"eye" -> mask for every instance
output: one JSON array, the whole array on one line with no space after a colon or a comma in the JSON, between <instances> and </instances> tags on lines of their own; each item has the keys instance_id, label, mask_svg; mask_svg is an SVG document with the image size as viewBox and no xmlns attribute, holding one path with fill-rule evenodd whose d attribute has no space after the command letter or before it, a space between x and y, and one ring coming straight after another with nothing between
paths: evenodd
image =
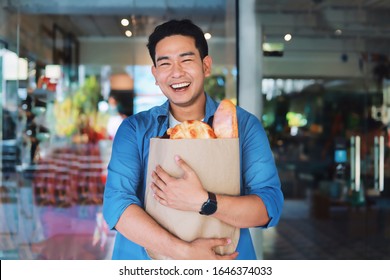
<instances>
[{"instance_id":1,"label":"eye","mask_svg":"<svg viewBox=\"0 0 390 280\"><path fill-rule=\"evenodd\" d=\"M166 62L158 64L159 67L164 67L165 66L166 67L170 65L170 63Z\"/></svg>"}]
</instances>

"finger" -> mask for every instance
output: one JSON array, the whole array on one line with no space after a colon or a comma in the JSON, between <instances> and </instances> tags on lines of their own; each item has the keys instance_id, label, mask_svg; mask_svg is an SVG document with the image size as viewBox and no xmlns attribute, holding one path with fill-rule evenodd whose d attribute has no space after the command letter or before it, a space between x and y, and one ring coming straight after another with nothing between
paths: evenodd
<instances>
[{"instance_id":1,"label":"finger","mask_svg":"<svg viewBox=\"0 0 390 280\"><path fill-rule=\"evenodd\" d=\"M165 201L167 200L165 200L156 193L154 193L153 196L153 198L161 204L165 206L166 206L169 204Z\"/></svg>"},{"instance_id":2,"label":"finger","mask_svg":"<svg viewBox=\"0 0 390 280\"><path fill-rule=\"evenodd\" d=\"M213 241L215 245L213 248L215 249L216 247L221 246L226 246L231 244L232 242L230 238L222 238L218 239L214 239ZM230 254L222 255L216 254L218 259L223 260L232 260L237 258L238 254L238 252L234 252Z\"/></svg>"},{"instance_id":3,"label":"finger","mask_svg":"<svg viewBox=\"0 0 390 280\"><path fill-rule=\"evenodd\" d=\"M167 203L166 201L164 192L156 185L153 183L151 183L151 188L153 192L153 196L156 200L162 204L166 205Z\"/></svg>"},{"instance_id":4,"label":"finger","mask_svg":"<svg viewBox=\"0 0 390 280\"><path fill-rule=\"evenodd\" d=\"M158 176L156 172L153 171L152 173L153 183L159 188L160 188L163 192L166 186L165 182Z\"/></svg>"},{"instance_id":5,"label":"finger","mask_svg":"<svg viewBox=\"0 0 390 280\"><path fill-rule=\"evenodd\" d=\"M235 253L224 255L219 255L217 258L221 260L233 260L237 258L239 253L240 252L233 252Z\"/></svg>"},{"instance_id":6,"label":"finger","mask_svg":"<svg viewBox=\"0 0 390 280\"><path fill-rule=\"evenodd\" d=\"M150 186L152 190L153 194L157 194L160 198L161 197L163 196L163 192L160 188L159 186L152 182L150 185Z\"/></svg>"},{"instance_id":7,"label":"finger","mask_svg":"<svg viewBox=\"0 0 390 280\"><path fill-rule=\"evenodd\" d=\"M189 173L194 171L193 170L180 156L176 155L175 158L176 163L185 173Z\"/></svg>"},{"instance_id":8,"label":"finger","mask_svg":"<svg viewBox=\"0 0 390 280\"><path fill-rule=\"evenodd\" d=\"M165 184L169 182L169 180L172 178L159 164L156 168L155 172L157 176L158 176L160 180L162 180Z\"/></svg>"}]
</instances>

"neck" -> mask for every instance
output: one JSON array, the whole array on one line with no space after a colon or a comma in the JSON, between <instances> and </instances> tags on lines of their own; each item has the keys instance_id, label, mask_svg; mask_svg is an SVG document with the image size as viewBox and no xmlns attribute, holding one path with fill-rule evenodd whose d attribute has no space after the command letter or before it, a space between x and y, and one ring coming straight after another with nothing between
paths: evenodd
<instances>
[{"instance_id":1,"label":"neck","mask_svg":"<svg viewBox=\"0 0 390 280\"><path fill-rule=\"evenodd\" d=\"M205 109L206 99L204 95L204 98L201 98L196 102L190 105L186 106L182 106L175 104L171 102L170 105L170 110L175 119L181 122L188 120L201 120L204 118L205 114Z\"/></svg>"}]
</instances>

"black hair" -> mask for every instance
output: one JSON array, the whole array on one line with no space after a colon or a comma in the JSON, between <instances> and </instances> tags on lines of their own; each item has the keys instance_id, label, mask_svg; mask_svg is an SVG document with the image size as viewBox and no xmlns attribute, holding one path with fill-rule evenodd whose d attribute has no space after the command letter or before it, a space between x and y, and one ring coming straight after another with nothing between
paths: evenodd
<instances>
[{"instance_id":1,"label":"black hair","mask_svg":"<svg viewBox=\"0 0 390 280\"><path fill-rule=\"evenodd\" d=\"M181 35L191 37L195 39L195 45L199 52L202 60L208 55L208 45L203 32L200 27L194 24L191 20L187 19L183 19L181 20L171 20L157 26L149 37L149 40L147 45L149 53L154 65L156 66L155 55L155 51L157 43L166 37L177 35Z\"/></svg>"}]
</instances>

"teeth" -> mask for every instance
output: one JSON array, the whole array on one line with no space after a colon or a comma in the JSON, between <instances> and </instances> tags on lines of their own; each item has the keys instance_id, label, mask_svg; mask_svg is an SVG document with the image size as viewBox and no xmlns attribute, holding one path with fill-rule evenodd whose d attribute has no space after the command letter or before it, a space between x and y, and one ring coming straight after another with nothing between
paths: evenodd
<instances>
[{"instance_id":1,"label":"teeth","mask_svg":"<svg viewBox=\"0 0 390 280\"><path fill-rule=\"evenodd\" d=\"M186 87L190 85L190 83L180 83L178 84L174 84L170 85L172 86L172 88L176 89Z\"/></svg>"}]
</instances>

